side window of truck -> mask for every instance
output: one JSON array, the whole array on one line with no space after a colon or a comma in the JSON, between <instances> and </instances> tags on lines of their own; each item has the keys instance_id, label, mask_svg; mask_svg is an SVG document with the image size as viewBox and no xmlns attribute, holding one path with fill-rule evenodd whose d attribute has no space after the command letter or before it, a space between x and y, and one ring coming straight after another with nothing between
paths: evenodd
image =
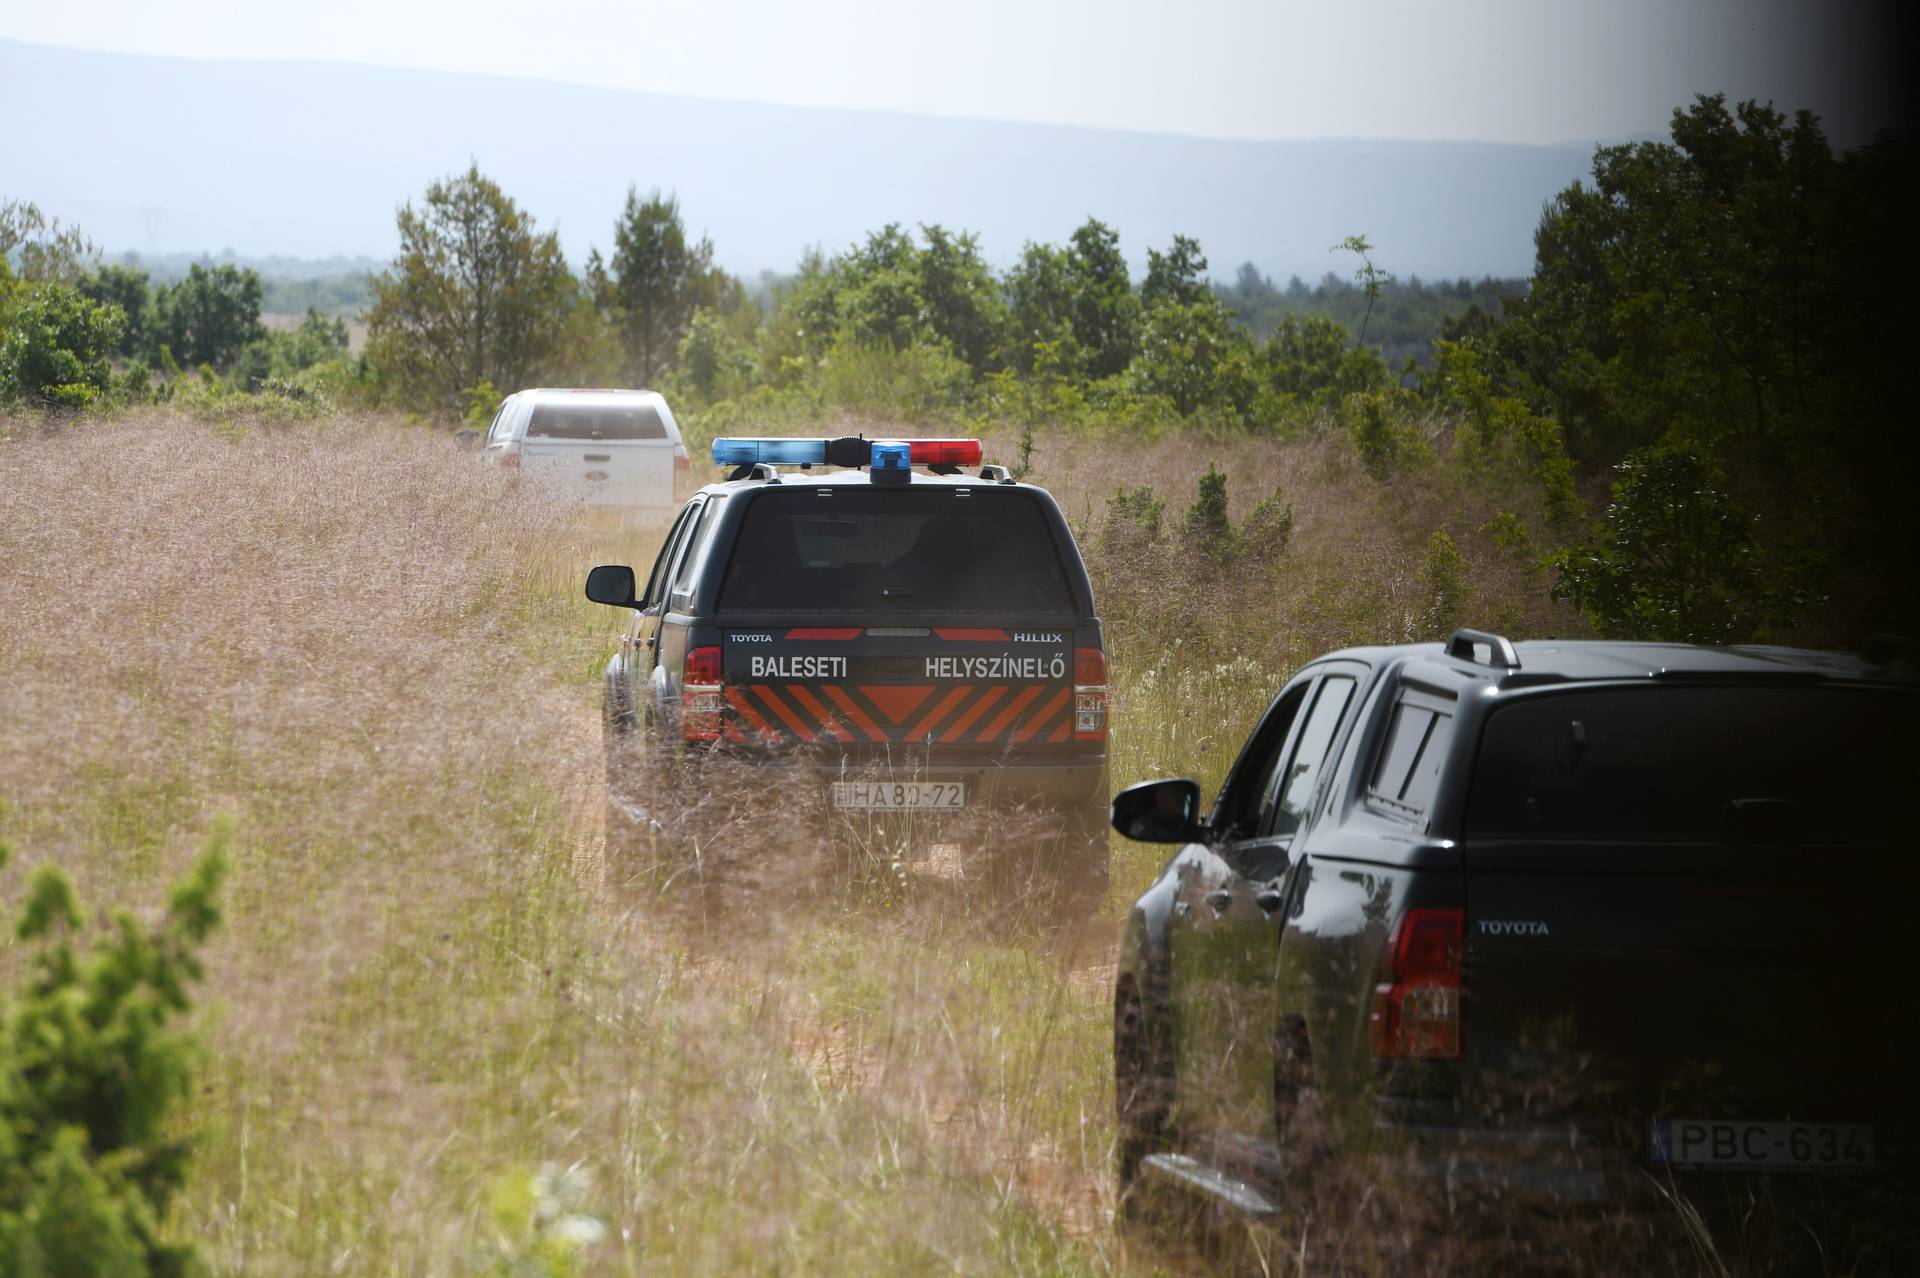
<instances>
[{"instance_id":1,"label":"side window of truck","mask_svg":"<svg viewBox=\"0 0 1920 1278\"><path fill-rule=\"evenodd\" d=\"M1420 818L1431 805L1453 732L1455 699L1408 687L1394 707L1384 743L1367 786L1367 799L1393 813L1410 818Z\"/></svg>"},{"instance_id":2,"label":"side window of truck","mask_svg":"<svg viewBox=\"0 0 1920 1278\"><path fill-rule=\"evenodd\" d=\"M1249 740L1219 796L1212 819L1213 838L1220 841L1232 841L1254 835L1264 796L1270 792L1273 774L1283 756L1296 718L1311 684L1304 679L1281 694Z\"/></svg>"},{"instance_id":3,"label":"side window of truck","mask_svg":"<svg viewBox=\"0 0 1920 1278\"><path fill-rule=\"evenodd\" d=\"M663 542L648 579L641 603L649 608L660 602L666 583L667 570L673 555L695 509L695 503L689 503L676 520Z\"/></svg>"},{"instance_id":4,"label":"side window of truck","mask_svg":"<svg viewBox=\"0 0 1920 1278\"><path fill-rule=\"evenodd\" d=\"M1312 706L1287 767L1275 777L1276 783L1262 821L1262 833L1269 836L1293 835L1302 823L1330 751L1331 746L1357 684L1354 678L1343 675L1329 675L1320 681Z\"/></svg>"},{"instance_id":5,"label":"side window of truck","mask_svg":"<svg viewBox=\"0 0 1920 1278\"><path fill-rule=\"evenodd\" d=\"M719 522L721 504L724 498L716 497L706 502L696 517L696 522L687 535L687 548L680 558L673 580L670 604L674 610L680 610L691 604L694 586L694 568L703 559Z\"/></svg>"}]
</instances>

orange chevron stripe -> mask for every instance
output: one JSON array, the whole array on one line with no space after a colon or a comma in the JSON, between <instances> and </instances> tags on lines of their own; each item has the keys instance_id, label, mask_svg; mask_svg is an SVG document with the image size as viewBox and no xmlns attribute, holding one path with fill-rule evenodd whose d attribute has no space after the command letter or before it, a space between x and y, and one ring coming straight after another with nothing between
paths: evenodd
<instances>
[{"instance_id":1,"label":"orange chevron stripe","mask_svg":"<svg viewBox=\"0 0 1920 1278\"><path fill-rule=\"evenodd\" d=\"M891 723L898 724L922 704L933 691L932 685L860 685L860 691L883 712Z\"/></svg>"},{"instance_id":2,"label":"orange chevron stripe","mask_svg":"<svg viewBox=\"0 0 1920 1278\"><path fill-rule=\"evenodd\" d=\"M1069 716L1048 736L1047 741L1051 743L1059 743L1068 740L1073 723L1073 717Z\"/></svg>"},{"instance_id":3,"label":"orange chevron stripe","mask_svg":"<svg viewBox=\"0 0 1920 1278\"><path fill-rule=\"evenodd\" d=\"M941 739L945 744L959 740L978 717L982 714L1007 691L1005 685L989 687L982 697L958 720L948 729Z\"/></svg>"},{"instance_id":4,"label":"orange chevron stripe","mask_svg":"<svg viewBox=\"0 0 1920 1278\"><path fill-rule=\"evenodd\" d=\"M970 684L953 689L909 732L907 739L911 741L923 739L945 715L968 696L972 690Z\"/></svg>"},{"instance_id":5,"label":"orange chevron stripe","mask_svg":"<svg viewBox=\"0 0 1920 1278\"><path fill-rule=\"evenodd\" d=\"M852 741L853 737L834 714L802 685L787 685L787 692L809 713L814 717L825 732L838 741Z\"/></svg>"},{"instance_id":6,"label":"orange chevron stripe","mask_svg":"<svg viewBox=\"0 0 1920 1278\"><path fill-rule=\"evenodd\" d=\"M1042 690L1042 685L1030 685L997 715L993 722L979 733L975 740L988 740L998 736L1026 705L1032 701Z\"/></svg>"},{"instance_id":7,"label":"orange chevron stripe","mask_svg":"<svg viewBox=\"0 0 1920 1278\"><path fill-rule=\"evenodd\" d=\"M874 742L884 742L888 740L884 732L880 730L857 704L837 685L829 684L823 686L826 692L847 714L856 726Z\"/></svg>"},{"instance_id":8,"label":"orange chevron stripe","mask_svg":"<svg viewBox=\"0 0 1920 1278\"><path fill-rule=\"evenodd\" d=\"M768 724L747 699L742 691L734 686L726 686L725 693L728 703L745 718L756 733L764 738L777 738L780 734Z\"/></svg>"},{"instance_id":9,"label":"orange chevron stripe","mask_svg":"<svg viewBox=\"0 0 1920 1278\"><path fill-rule=\"evenodd\" d=\"M1045 704L1041 709L1027 719L1021 727L1013 734L1012 741L1017 744L1025 742L1037 733L1045 725L1067 700L1071 694L1071 687L1061 687Z\"/></svg>"},{"instance_id":10,"label":"orange chevron stripe","mask_svg":"<svg viewBox=\"0 0 1920 1278\"><path fill-rule=\"evenodd\" d=\"M817 740L815 733L795 714L786 705L775 693L772 687L764 685L751 685L752 690L767 706L773 710L794 734L809 743Z\"/></svg>"}]
</instances>

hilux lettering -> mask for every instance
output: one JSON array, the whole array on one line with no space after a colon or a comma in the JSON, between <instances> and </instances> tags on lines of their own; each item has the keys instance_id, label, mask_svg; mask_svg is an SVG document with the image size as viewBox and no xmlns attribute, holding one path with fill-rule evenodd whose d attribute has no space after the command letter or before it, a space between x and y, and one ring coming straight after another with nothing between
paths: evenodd
<instances>
[{"instance_id":1,"label":"hilux lettering","mask_svg":"<svg viewBox=\"0 0 1920 1278\"><path fill-rule=\"evenodd\" d=\"M1055 653L1051 657L1014 655L1009 653L990 656L970 657L930 657L926 659L926 676L931 679L956 680L1027 680L1062 679L1066 675L1067 665L1064 653Z\"/></svg>"},{"instance_id":2,"label":"hilux lettering","mask_svg":"<svg viewBox=\"0 0 1920 1278\"><path fill-rule=\"evenodd\" d=\"M1529 935L1545 937L1549 935L1548 924L1542 921L1524 920L1480 920L1477 925L1480 932L1487 935Z\"/></svg>"},{"instance_id":3,"label":"hilux lettering","mask_svg":"<svg viewBox=\"0 0 1920 1278\"><path fill-rule=\"evenodd\" d=\"M754 656L751 660L751 673L754 678L797 679L845 678L847 674L847 658L842 656L801 656L771 657Z\"/></svg>"},{"instance_id":4,"label":"hilux lettering","mask_svg":"<svg viewBox=\"0 0 1920 1278\"><path fill-rule=\"evenodd\" d=\"M1057 632L1037 633L1013 632L1011 636L1012 641L1023 643L1039 643L1060 644L1064 643L1065 637L1063 633Z\"/></svg>"}]
</instances>

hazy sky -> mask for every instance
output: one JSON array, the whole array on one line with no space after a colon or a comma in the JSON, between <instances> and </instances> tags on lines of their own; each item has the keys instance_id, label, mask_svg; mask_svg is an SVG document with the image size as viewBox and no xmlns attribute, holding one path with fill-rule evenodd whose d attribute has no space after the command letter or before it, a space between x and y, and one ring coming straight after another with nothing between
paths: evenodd
<instances>
[{"instance_id":1,"label":"hazy sky","mask_svg":"<svg viewBox=\"0 0 1920 1278\"><path fill-rule=\"evenodd\" d=\"M1450 4L1401 0L964 0L915 5L904 0L463 0L334 0L322 5L253 0L11 0L0 8L0 37L81 48L190 57L331 60L524 76L725 99L919 112L1241 138L1351 137L1546 142L1580 141L1662 131L1673 106L1711 89L1821 111L1839 141L1863 137L1893 110L1861 51L1885 48L1874 0L1451 0Z\"/></svg>"}]
</instances>

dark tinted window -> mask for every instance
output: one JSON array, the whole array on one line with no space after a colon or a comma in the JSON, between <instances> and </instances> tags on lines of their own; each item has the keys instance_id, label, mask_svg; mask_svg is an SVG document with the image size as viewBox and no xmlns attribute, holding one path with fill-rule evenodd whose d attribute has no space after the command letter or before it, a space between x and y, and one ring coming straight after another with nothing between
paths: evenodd
<instances>
[{"instance_id":1,"label":"dark tinted window","mask_svg":"<svg viewBox=\"0 0 1920 1278\"><path fill-rule=\"evenodd\" d=\"M667 438L665 424L652 404L640 402L619 404L601 403L537 403L526 432L526 437L580 440L661 440Z\"/></svg>"},{"instance_id":2,"label":"dark tinted window","mask_svg":"<svg viewBox=\"0 0 1920 1278\"><path fill-rule=\"evenodd\" d=\"M1882 831L1913 780L1917 699L1910 694L1859 688L1706 688L1664 687L1547 695L1528 698L1494 711L1487 724L1471 789L1467 827L1474 834L1645 840L1700 841L1797 836L1809 842L1856 841Z\"/></svg>"},{"instance_id":3,"label":"dark tinted window","mask_svg":"<svg viewBox=\"0 0 1920 1278\"><path fill-rule=\"evenodd\" d=\"M1417 694L1408 694L1395 706L1385 745L1368 787L1370 796L1415 813L1425 812L1432 799L1452 735L1451 703Z\"/></svg>"},{"instance_id":4,"label":"dark tinted window","mask_svg":"<svg viewBox=\"0 0 1920 1278\"><path fill-rule=\"evenodd\" d=\"M1041 506L1025 493L977 489L927 488L890 491L866 487L803 488L759 491L747 508L718 600L721 611L895 611L1073 614L1075 601Z\"/></svg>"},{"instance_id":5,"label":"dark tinted window","mask_svg":"<svg viewBox=\"0 0 1920 1278\"><path fill-rule=\"evenodd\" d=\"M707 501L698 517L698 521L688 535L688 550L681 558L673 580L674 604L680 605L691 587L693 569L711 541L720 519L721 507L725 497L713 497Z\"/></svg>"},{"instance_id":6,"label":"dark tinted window","mask_svg":"<svg viewBox=\"0 0 1920 1278\"><path fill-rule=\"evenodd\" d=\"M665 574L672 561L671 557L696 508L695 503L691 503L681 513L670 530L651 571L642 601L651 605L659 602L666 585Z\"/></svg>"},{"instance_id":7,"label":"dark tinted window","mask_svg":"<svg viewBox=\"0 0 1920 1278\"><path fill-rule=\"evenodd\" d=\"M1354 688L1354 679L1333 675L1323 680L1283 781L1271 816L1269 833L1273 835L1292 834L1301 825L1335 733Z\"/></svg>"}]
</instances>

